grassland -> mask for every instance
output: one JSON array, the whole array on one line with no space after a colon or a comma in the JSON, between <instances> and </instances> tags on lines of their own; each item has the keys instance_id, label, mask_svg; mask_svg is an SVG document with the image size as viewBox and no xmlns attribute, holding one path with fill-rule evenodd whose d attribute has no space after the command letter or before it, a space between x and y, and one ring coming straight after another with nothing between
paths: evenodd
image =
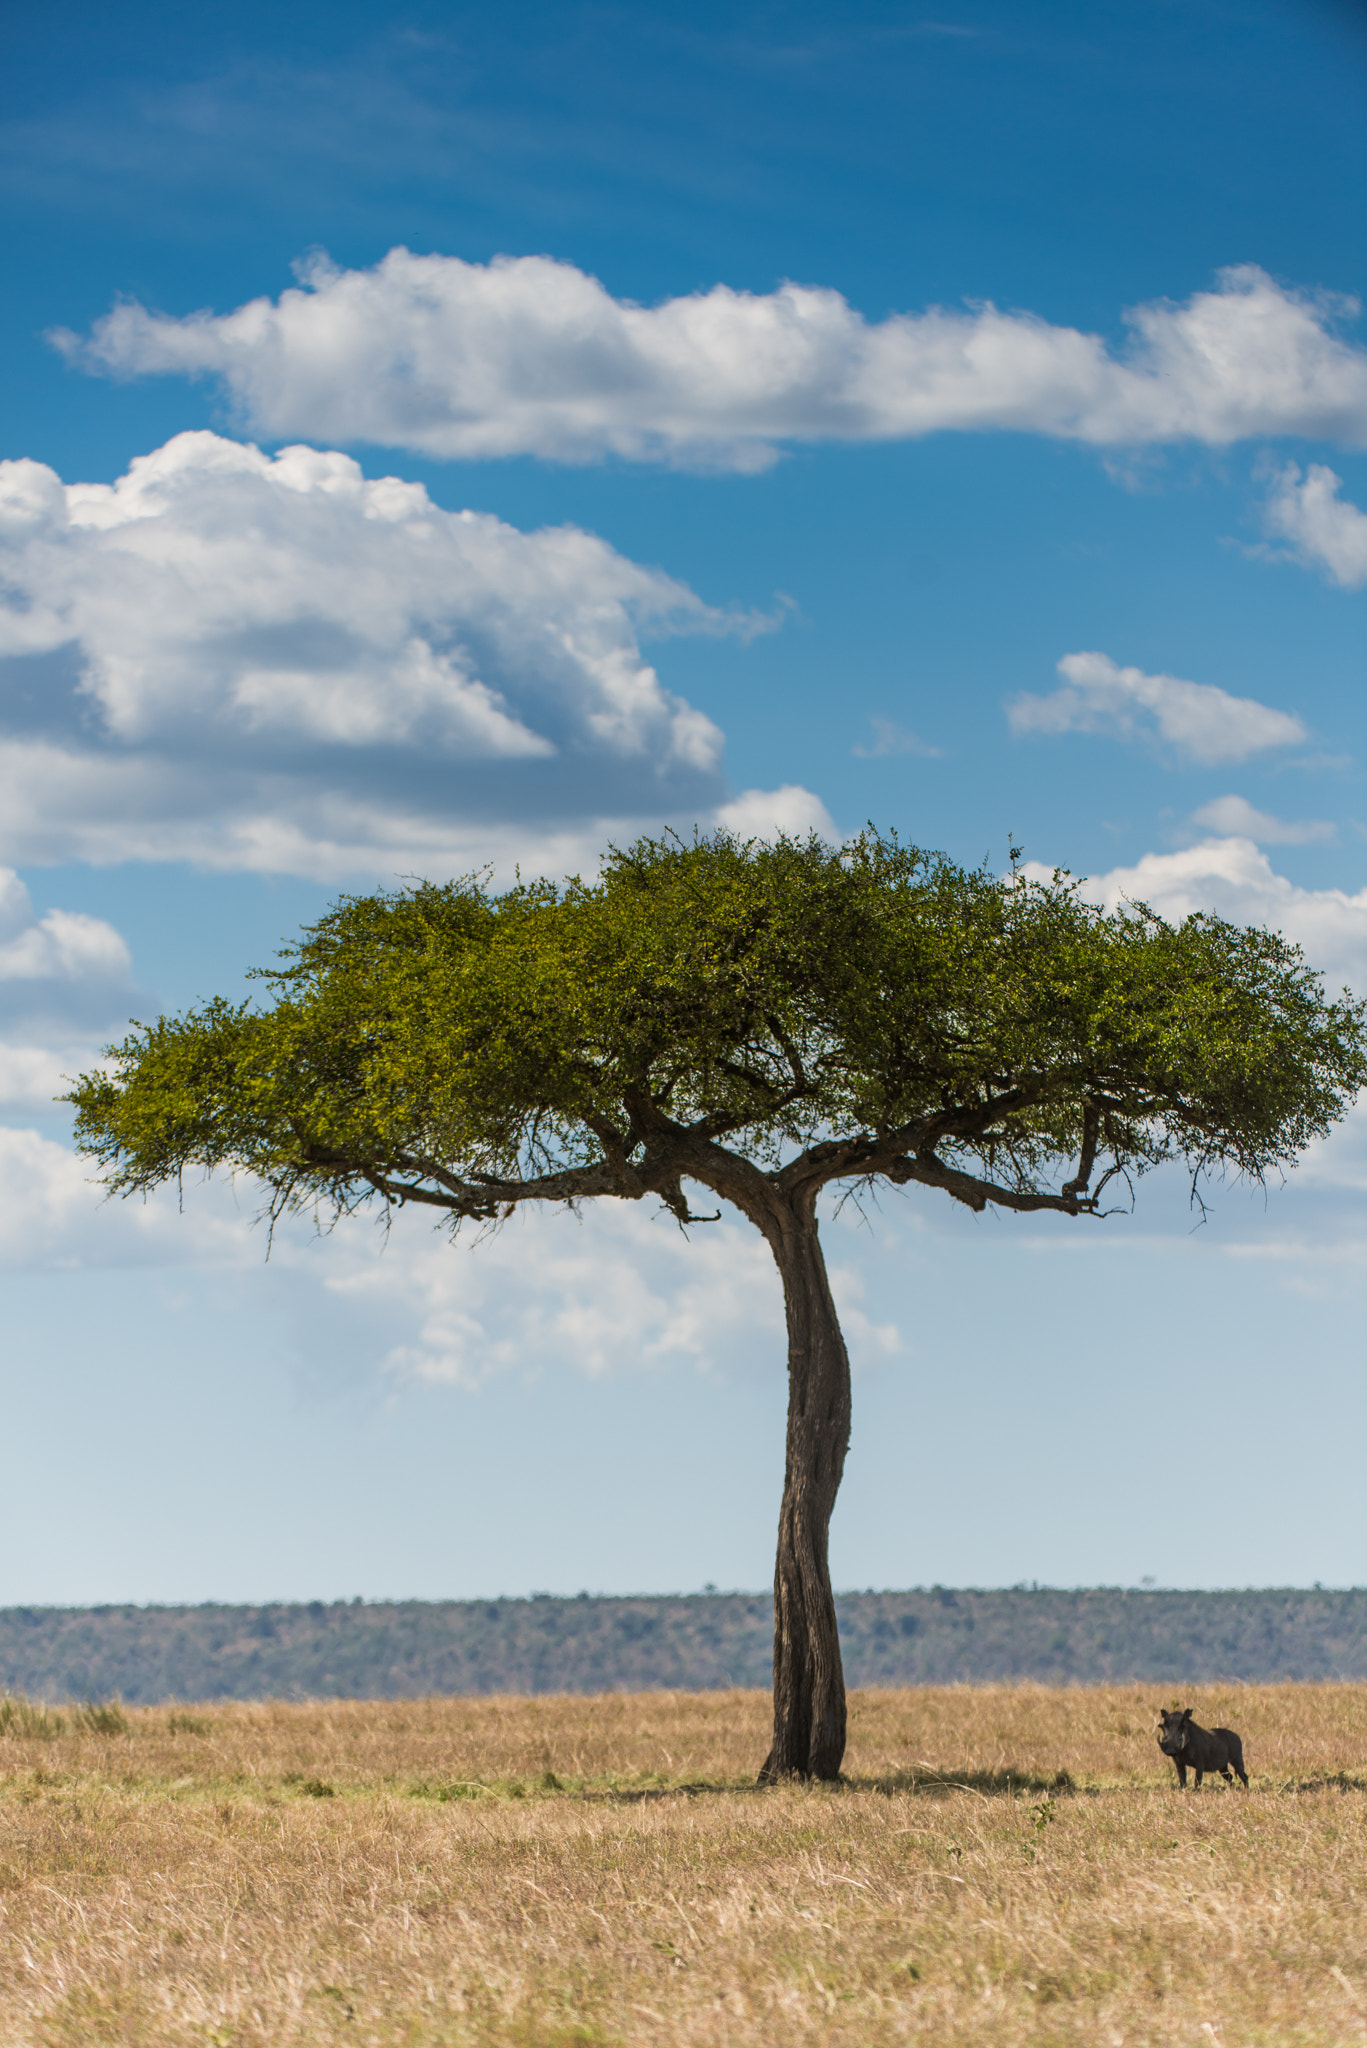
<instances>
[{"instance_id":1,"label":"grassland","mask_svg":"<svg viewBox=\"0 0 1367 2048\"><path fill-rule=\"evenodd\" d=\"M755 1692L153 1709L75 1715L0 1709L0 2040L6 2048L87 2048L100 2043L272 2048L318 2043L568 2048L568 2044L934 2043L1169 2044L1367 2044L1367 1685L1206 1689L1182 1701L1243 1733L1253 1788L1180 1793L1154 1742L1152 1689L975 1688L855 1694L845 1785L756 1792L749 1781L765 1747L766 1699Z\"/></svg>"}]
</instances>

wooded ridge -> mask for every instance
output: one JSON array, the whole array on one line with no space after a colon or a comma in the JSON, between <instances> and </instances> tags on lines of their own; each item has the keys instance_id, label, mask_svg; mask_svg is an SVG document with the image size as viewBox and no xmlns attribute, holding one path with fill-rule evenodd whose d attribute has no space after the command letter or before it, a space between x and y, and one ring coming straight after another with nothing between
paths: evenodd
<instances>
[{"instance_id":1,"label":"wooded ridge","mask_svg":"<svg viewBox=\"0 0 1367 2048\"><path fill-rule=\"evenodd\" d=\"M292 1604L0 1609L0 1689L46 1700L120 1697L131 1705L183 1700L571 1693L768 1686L771 1672L773 1609L769 1594L705 1593L695 1595ZM1192 1684L1196 1682L1367 1679L1367 1589L1336 1591L1289 1589L1199 1592L1098 1589L934 1589L837 1595L842 1657L849 1684L860 1686L1003 1682Z\"/></svg>"}]
</instances>

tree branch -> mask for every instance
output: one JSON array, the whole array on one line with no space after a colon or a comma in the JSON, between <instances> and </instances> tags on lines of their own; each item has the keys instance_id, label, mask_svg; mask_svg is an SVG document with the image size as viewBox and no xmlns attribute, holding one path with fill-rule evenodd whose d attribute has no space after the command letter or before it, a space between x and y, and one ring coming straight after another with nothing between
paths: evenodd
<instances>
[{"instance_id":1,"label":"tree branch","mask_svg":"<svg viewBox=\"0 0 1367 2048\"><path fill-rule=\"evenodd\" d=\"M621 1134L605 1119L599 1119L590 1115L585 1117L586 1124L598 1138L603 1147L605 1158L619 1181L619 1191L625 1198L636 1199L646 1193L637 1172L630 1163L626 1142Z\"/></svg>"},{"instance_id":2,"label":"tree branch","mask_svg":"<svg viewBox=\"0 0 1367 2048\"><path fill-rule=\"evenodd\" d=\"M1094 1198L1070 1194L1058 1194L1011 1189L948 1166L931 1152L915 1157L903 1157L884 1169L888 1178L898 1184L914 1181L923 1185L940 1188L979 1213L990 1203L1020 1212L1052 1211L1073 1216L1098 1214Z\"/></svg>"},{"instance_id":3,"label":"tree branch","mask_svg":"<svg viewBox=\"0 0 1367 2048\"><path fill-rule=\"evenodd\" d=\"M785 1055L794 1078L797 1093L809 1092L810 1083L795 1045L776 1017L766 1016L765 1023Z\"/></svg>"},{"instance_id":4,"label":"tree branch","mask_svg":"<svg viewBox=\"0 0 1367 2048\"><path fill-rule=\"evenodd\" d=\"M1084 1110L1082 1139L1077 1176L1062 1185L1061 1192L1064 1196L1081 1194L1087 1189L1095 1163L1100 1123L1100 1112L1096 1103L1089 1099Z\"/></svg>"},{"instance_id":5,"label":"tree branch","mask_svg":"<svg viewBox=\"0 0 1367 2048\"><path fill-rule=\"evenodd\" d=\"M616 1173L606 1164L566 1170L530 1180L511 1180L483 1173L465 1181L427 1163L405 1156L396 1156L393 1165L400 1173L418 1172L439 1182L437 1187L423 1185L423 1181L397 1180L382 1168L359 1162L328 1161L363 1179L388 1202L413 1203L439 1207L462 1219L488 1221L501 1209L528 1201L570 1202L602 1195L622 1194Z\"/></svg>"}]
</instances>

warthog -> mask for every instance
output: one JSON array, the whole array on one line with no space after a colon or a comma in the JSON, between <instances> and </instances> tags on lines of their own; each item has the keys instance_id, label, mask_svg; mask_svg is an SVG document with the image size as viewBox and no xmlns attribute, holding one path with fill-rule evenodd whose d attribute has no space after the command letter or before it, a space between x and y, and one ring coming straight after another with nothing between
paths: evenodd
<instances>
[{"instance_id":1,"label":"warthog","mask_svg":"<svg viewBox=\"0 0 1367 2048\"><path fill-rule=\"evenodd\" d=\"M1180 1787L1185 1790L1189 1765L1195 1773L1195 1786L1199 1791L1204 1773L1219 1773L1226 1783L1234 1783L1231 1766L1246 1788L1249 1782L1244 1766L1241 1738L1227 1728L1204 1729L1193 1721L1191 1708L1171 1712L1160 1710L1159 1748L1175 1762Z\"/></svg>"}]
</instances>

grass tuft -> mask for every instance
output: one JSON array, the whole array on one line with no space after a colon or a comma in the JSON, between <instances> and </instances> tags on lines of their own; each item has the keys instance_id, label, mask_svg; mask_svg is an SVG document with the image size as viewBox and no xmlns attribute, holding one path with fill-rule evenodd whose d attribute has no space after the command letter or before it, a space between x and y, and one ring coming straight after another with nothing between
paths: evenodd
<instances>
[{"instance_id":1,"label":"grass tuft","mask_svg":"<svg viewBox=\"0 0 1367 2048\"><path fill-rule=\"evenodd\" d=\"M61 1711L18 1695L0 1695L0 1738L11 1737L18 1740L51 1742L58 1740L70 1730L106 1736L129 1734L129 1722L118 1700L99 1702L89 1700Z\"/></svg>"},{"instance_id":2,"label":"grass tuft","mask_svg":"<svg viewBox=\"0 0 1367 2048\"><path fill-rule=\"evenodd\" d=\"M300 1796L318 1799L329 1799L336 1796L335 1786L318 1776L292 1772L284 1775L282 1784Z\"/></svg>"},{"instance_id":3,"label":"grass tuft","mask_svg":"<svg viewBox=\"0 0 1367 2048\"><path fill-rule=\"evenodd\" d=\"M210 1718L204 1715L177 1710L169 1714L167 1722L167 1731L169 1735L186 1734L203 1737L211 1733L213 1724Z\"/></svg>"},{"instance_id":4,"label":"grass tuft","mask_svg":"<svg viewBox=\"0 0 1367 2048\"><path fill-rule=\"evenodd\" d=\"M62 1714L40 1702L33 1702L21 1695L0 1695L0 1738L10 1737L27 1741L53 1741L65 1732L66 1723Z\"/></svg>"},{"instance_id":5,"label":"grass tuft","mask_svg":"<svg viewBox=\"0 0 1367 2048\"><path fill-rule=\"evenodd\" d=\"M72 1719L75 1726L91 1733L108 1736L127 1735L130 1731L128 1719L120 1703L114 1700L105 1702L88 1701L72 1710Z\"/></svg>"}]
</instances>

